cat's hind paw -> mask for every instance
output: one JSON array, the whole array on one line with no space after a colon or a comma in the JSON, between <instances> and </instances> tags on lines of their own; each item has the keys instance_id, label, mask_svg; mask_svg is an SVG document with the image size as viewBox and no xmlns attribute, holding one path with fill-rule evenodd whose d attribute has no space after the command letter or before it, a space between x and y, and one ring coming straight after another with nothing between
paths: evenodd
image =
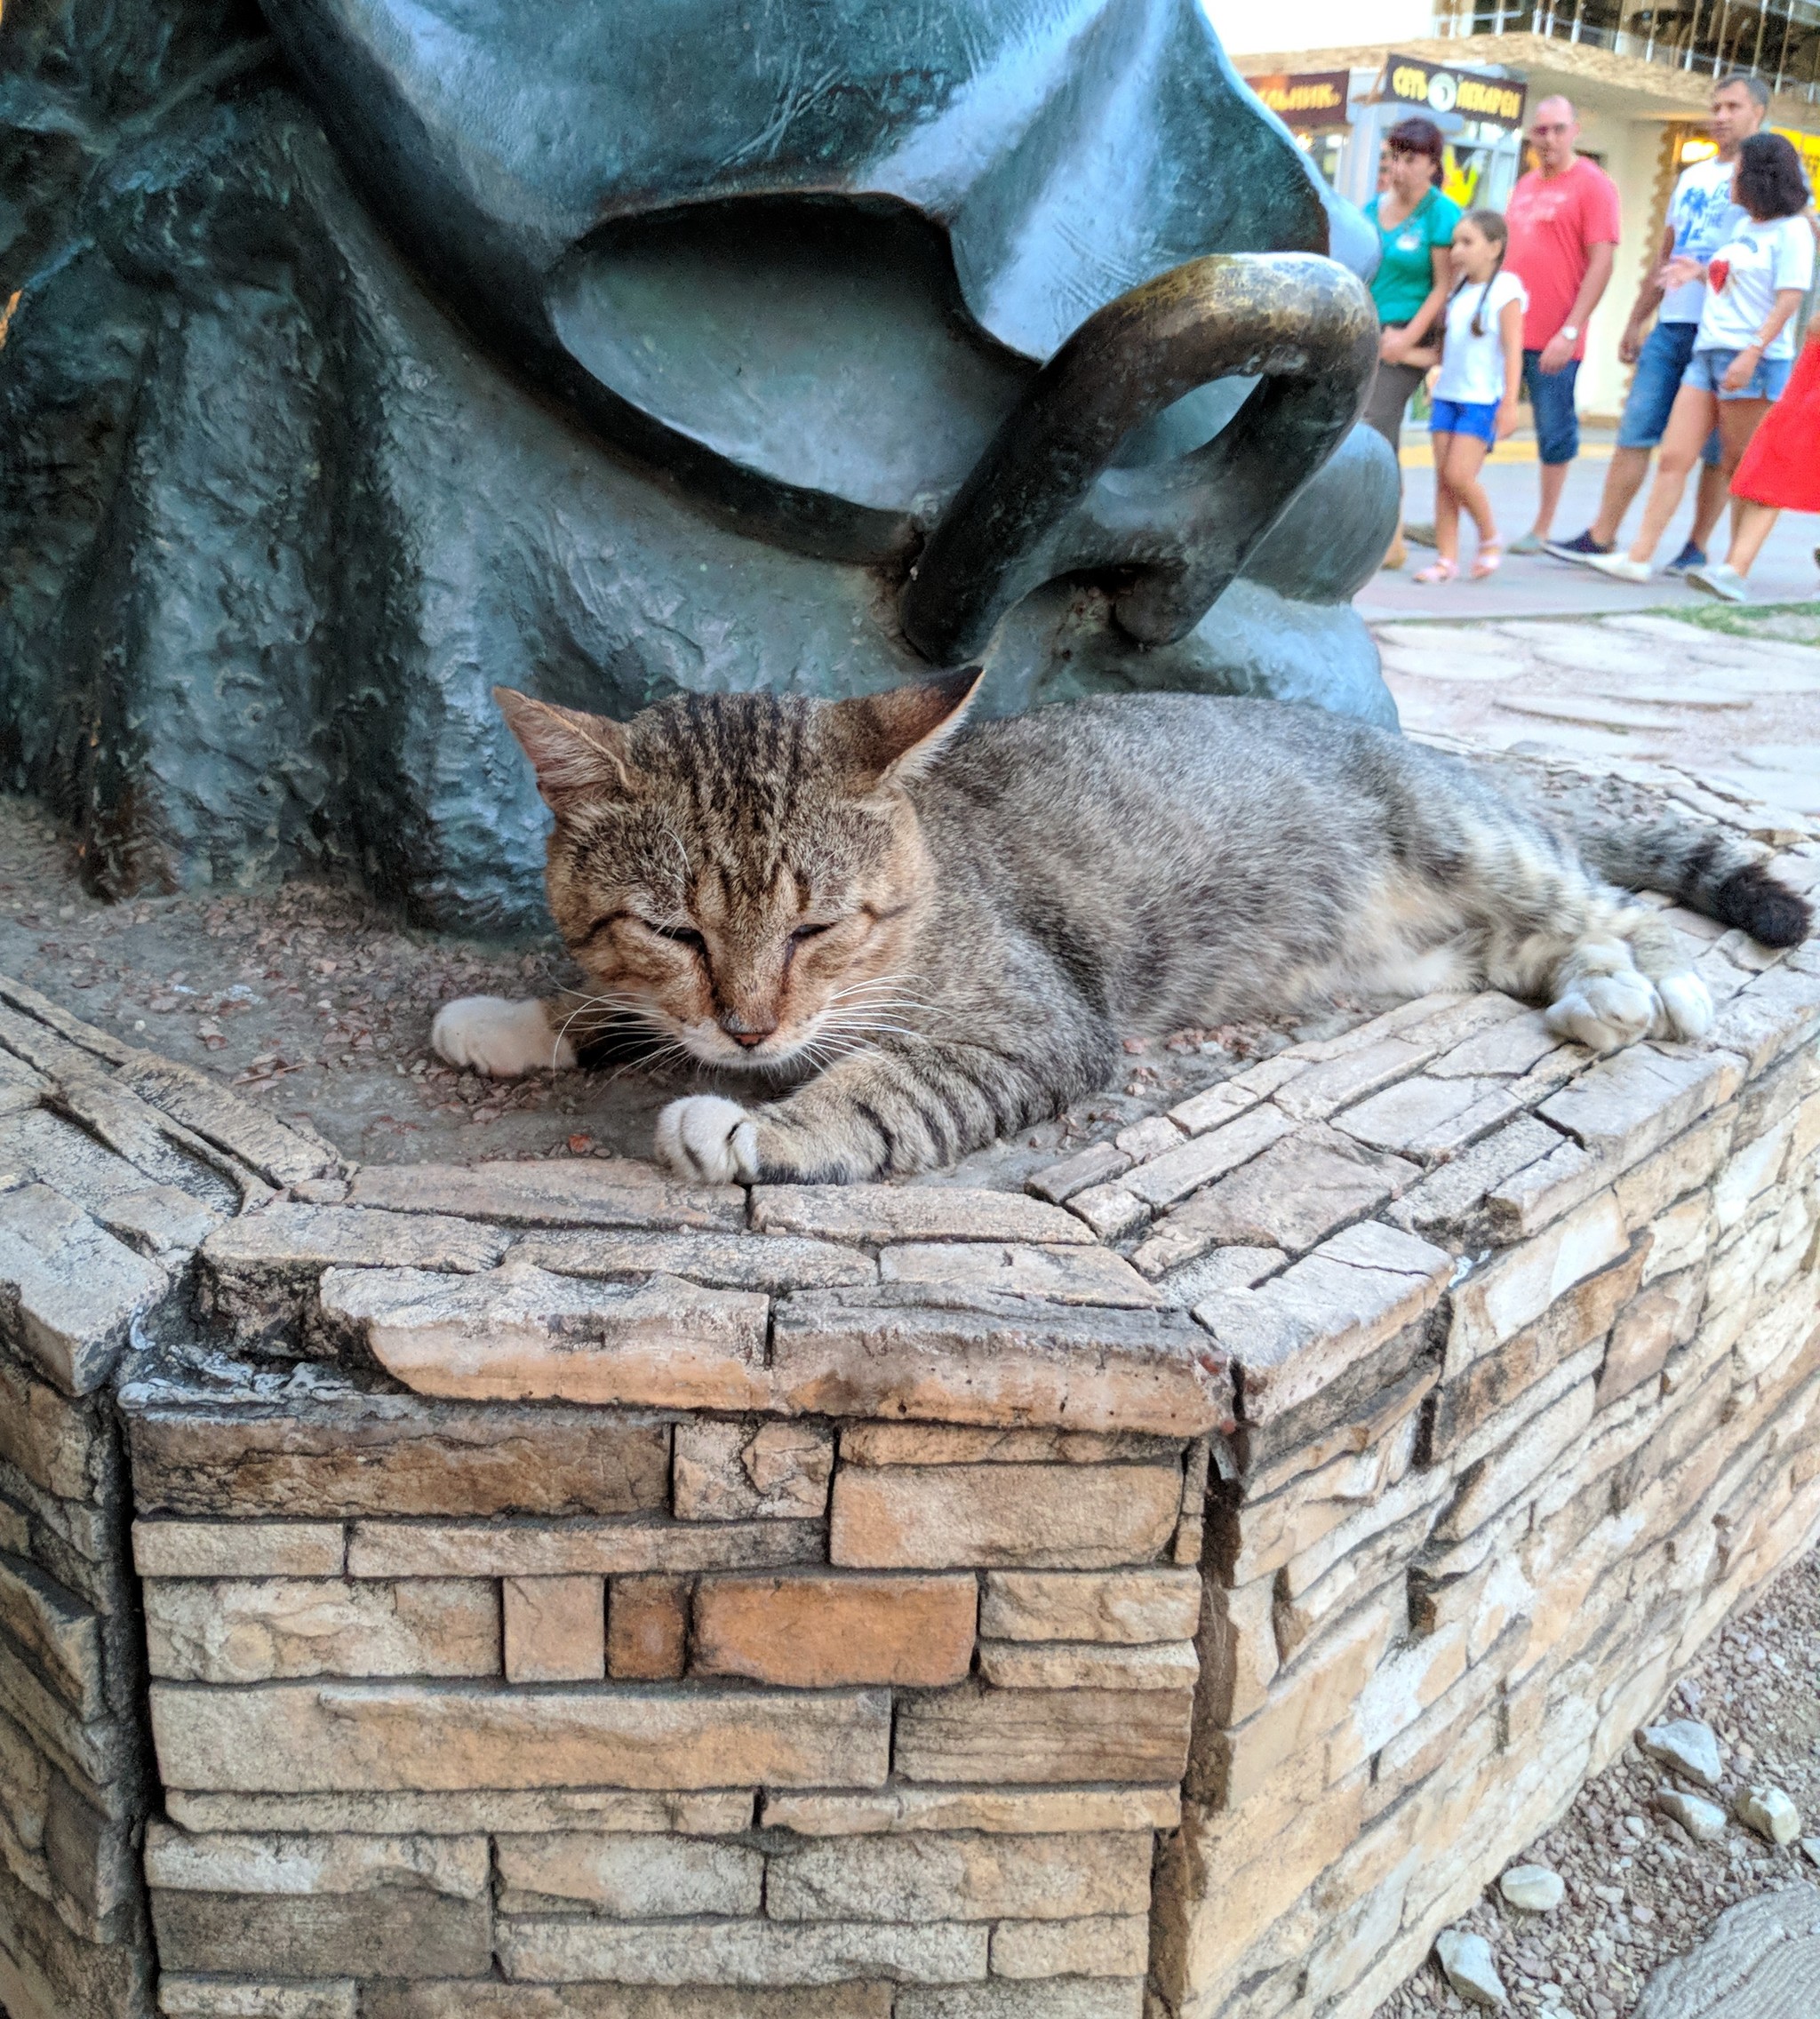
<instances>
[{"instance_id":1,"label":"cat's hind paw","mask_svg":"<svg viewBox=\"0 0 1820 2019\"><path fill-rule=\"evenodd\" d=\"M571 1068L577 1064L577 1054L567 1038L553 1032L543 1003L475 995L447 1003L435 1017L430 1033L431 1048L449 1064L494 1077L516 1077L531 1071Z\"/></svg>"},{"instance_id":2,"label":"cat's hind paw","mask_svg":"<svg viewBox=\"0 0 1820 2019\"><path fill-rule=\"evenodd\" d=\"M682 1177L713 1183L755 1183L760 1174L755 1122L748 1113L736 1103L718 1096L704 1095L680 1098L667 1105L658 1118L655 1144L657 1159Z\"/></svg>"},{"instance_id":3,"label":"cat's hind paw","mask_svg":"<svg viewBox=\"0 0 1820 2019\"><path fill-rule=\"evenodd\" d=\"M1662 1007L1661 1028L1651 1033L1687 1041L1704 1037L1714 1019L1714 1004L1704 979L1690 970L1657 978L1656 986Z\"/></svg>"},{"instance_id":4,"label":"cat's hind paw","mask_svg":"<svg viewBox=\"0 0 1820 2019\"><path fill-rule=\"evenodd\" d=\"M1603 1054L1632 1044L1648 1033L1664 1012L1658 996L1648 978L1633 969L1581 976L1546 1010L1544 1022L1550 1032Z\"/></svg>"}]
</instances>

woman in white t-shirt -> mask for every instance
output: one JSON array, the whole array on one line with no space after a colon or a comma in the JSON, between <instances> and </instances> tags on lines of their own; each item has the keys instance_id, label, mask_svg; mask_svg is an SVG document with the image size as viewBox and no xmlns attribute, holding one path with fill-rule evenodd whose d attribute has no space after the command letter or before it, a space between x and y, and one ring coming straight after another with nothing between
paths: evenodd
<instances>
[{"instance_id":1,"label":"woman in white t-shirt","mask_svg":"<svg viewBox=\"0 0 1820 2019\"><path fill-rule=\"evenodd\" d=\"M1479 476L1492 444L1514 431L1522 364L1522 323L1529 299L1521 279L1503 268L1508 231L1501 214L1480 209L1463 218L1454 228L1450 254L1457 282L1445 309L1440 372L1432 392L1431 442L1435 474L1435 532L1438 560L1412 578L1419 583L1442 583L1457 578L1461 507L1471 515L1479 533L1479 547L1470 579L1482 580L1499 567L1503 550L1489 499Z\"/></svg>"},{"instance_id":2,"label":"woman in white t-shirt","mask_svg":"<svg viewBox=\"0 0 1820 2019\"><path fill-rule=\"evenodd\" d=\"M1734 172L1733 195L1749 219L1703 267L1691 259L1672 259L1664 273L1671 287L1703 275L1707 287L1694 349L1664 434L1656 474L1637 539L1626 555L1586 555L1586 564L1628 581L1648 580L1653 555L1681 500L1685 483L1715 422L1720 434L1720 466L1728 483L1769 406L1786 387L1795 347L1792 322L1813 276L1816 241L1803 212L1811 198L1794 147L1782 135L1760 133L1744 141Z\"/></svg>"}]
</instances>

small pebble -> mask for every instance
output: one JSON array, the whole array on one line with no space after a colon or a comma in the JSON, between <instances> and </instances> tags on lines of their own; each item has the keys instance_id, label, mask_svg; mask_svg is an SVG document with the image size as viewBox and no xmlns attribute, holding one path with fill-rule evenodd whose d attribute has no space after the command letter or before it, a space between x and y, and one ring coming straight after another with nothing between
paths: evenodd
<instances>
[{"instance_id":1,"label":"small pebble","mask_svg":"<svg viewBox=\"0 0 1820 2019\"><path fill-rule=\"evenodd\" d=\"M1550 1913L1561 1905L1565 1895L1565 1883L1558 1874L1538 1864L1523 1864L1506 1871L1500 1879L1499 1888L1504 1899L1511 1905L1529 1913Z\"/></svg>"},{"instance_id":2,"label":"small pebble","mask_svg":"<svg viewBox=\"0 0 1820 2019\"><path fill-rule=\"evenodd\" d=\"M1656 1797L1656 1806L1682 1827L1697 1842L1717 1841L1724 1836L1727 1825L1725 1812L1717 1805L1699 1797L1665 1789Z\"/></svg>"},{"instance_id":3,"label":"small pebble","mask_svg":"<svg viewBox=\"0 0 1820 2019\"><path fill-rule=\"evenodd\" d=\"M1458 1927L1444 1929L1436 1941L1435 1952L1451 1988L1467 2002L1487 2007L1501 2007L1507 2002L1507 1995L1497 1972L1491 1947L1483 1935Z\"/></svg>"},{"instance_id":4,"label":"small pebble","mask_svg":"<svg viewBox=\"0 0 1820 2019\"><path fill-rule=\"evenodd\" d=\"M1800 1814L1786 1792L1774 1786L1758 1785L1748 1789L1737 1799L1736 1812L1740 1821L1768 1840L1781 1847L1792 1843L1800 1835Z\"/></svg>"},{"instance_id":5,"label":"small pebble","mask_svg":"<svg viewBox=\"0 0 1820 2019\"><path fill-rule=\"evenodd\" d=\"M1717 1737L1710 1726L1692 1720L1678 1720L1665 1724L1646 1728L1637 1736L1640 1746L1647 1755L1707 1788L1718 1788L1722 1770Z\"/></svg>"}]
</instances>

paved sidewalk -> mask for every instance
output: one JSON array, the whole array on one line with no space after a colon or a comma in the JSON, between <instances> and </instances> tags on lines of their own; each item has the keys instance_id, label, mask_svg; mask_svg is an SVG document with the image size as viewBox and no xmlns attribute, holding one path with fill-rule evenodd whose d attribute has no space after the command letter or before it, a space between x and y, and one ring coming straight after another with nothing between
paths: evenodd
<instances>
[{"instance_id":1,"label":"paved sidewalk","mask_svg":"<svg viewBox=\"0 0 1820 2019\"><path fill-rule=\"evenodd\" d=\"M1747 614L1708 609L1715 621L1694 622L1658 610L1569 620L1535 618L1373 625L1405 730L1489 749L1565 757L1606 769L1664 765L1691 769L1711 783L1799 815L1820 814L1820 610Z\"/></svg>"},{"instance_id":2,"label":"paved sidewalk","mask_svg":"<svg viewBox=\"0 0 1820 2019\"><path fill-rule=\"evenodd\" d=\"M1486 582L1425 587L1414 583L1414 572L1434 558L1428 549L1413 547L1404 570L1381 571L1353 600L1367 619L1409 617L1472 618L1638 611L1665 607L1707 605L1713 600L1666 577L1634 587L1551 557L1507 557L1499 573ZM1820 518L1785 514L1770 536L1751 580L1754 597L1766 603L1820 597L1820 571L1813 555L1820 538ZM1520 436L1500 445L1487 466L1485 483L1506 540L1527 530L1533 517L1537 480L1533 439ZM1585 528L1596 510L1611 452L1609 435L1585 440L1580 459L1571 467L1555 532L1569 539ZM1406 431L1403 460L1407 515L1417 522L1433 520L1433 486L1426 435ZM1692 485L1657 557L1665 562L1678 552L1692 519ZM1633 536L1642 508L1640 498L1626 517L1621 540ZM1463 556L1469 565L1474 542L1469 531ZM1722 558L1727 530L1721 521L1717 558Z\"/></svg>"}]
</instances>

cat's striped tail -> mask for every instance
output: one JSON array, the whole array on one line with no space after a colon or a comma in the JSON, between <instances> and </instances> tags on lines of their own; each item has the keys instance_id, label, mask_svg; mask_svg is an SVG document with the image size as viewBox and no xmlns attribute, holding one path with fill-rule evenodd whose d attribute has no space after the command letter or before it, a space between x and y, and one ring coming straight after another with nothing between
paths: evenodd
<instances>
[{"instance_id":1,"label":"cat's striped tail","mask_svg":"<svg viewBox=\"0 0 1820 2019\"><path fill-rule=\"evenodd\" d=\"M1576 834L1580 851L1589 866L1624 889L1660 891L1692 909L1744 930L1766 946L1784 947L1800 944L1809 932L1813 914L1806 898L1777 881L1753 846L1717 828L1669 818L1646 826L1590 826Z\"/></svg>"}]
</instances>

